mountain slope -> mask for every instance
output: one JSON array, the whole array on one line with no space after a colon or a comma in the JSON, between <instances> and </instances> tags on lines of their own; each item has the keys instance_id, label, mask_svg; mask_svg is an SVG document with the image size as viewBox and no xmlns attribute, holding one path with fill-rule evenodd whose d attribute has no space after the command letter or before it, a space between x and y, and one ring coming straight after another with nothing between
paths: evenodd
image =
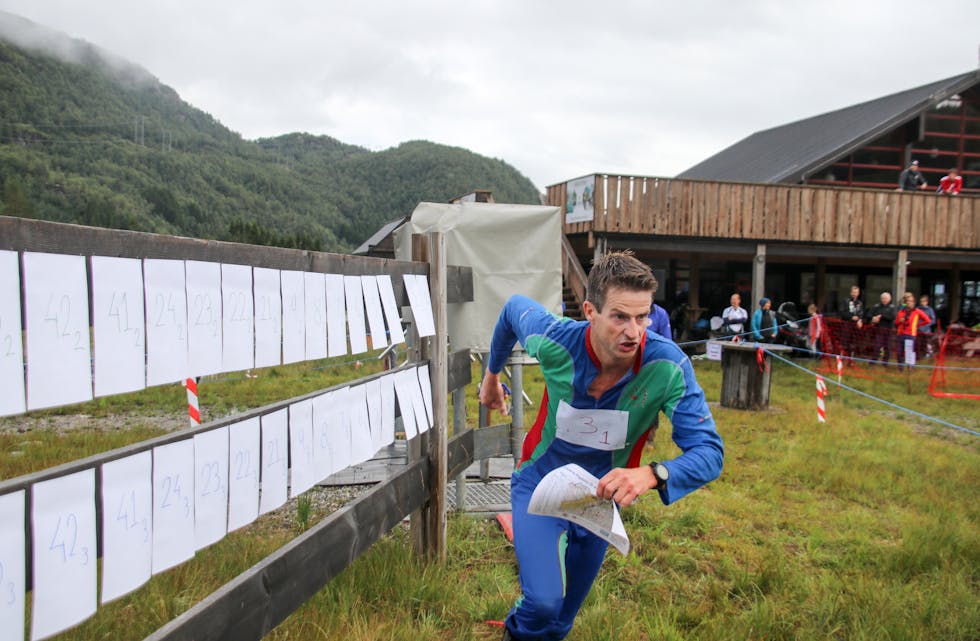
<instances>
[{"instance_id":1,"label":"mountain slope","mask_svg":"<svg viewBox=\"0 0 980 641\"><path fill-rule=\"evenodd\" d=\"M416 141L377 153L323 136L295 133L250 142L185 101L143 69L121 60L85 42L69 38L0 11L0 214L210 238L346 251L359 244L387 220L410 212L419 200L444 201L477 188L491 189L500 202L538 203L538 192L530 181L503 161L483 157L463 149Z\"/></svg>"}]
</instances>

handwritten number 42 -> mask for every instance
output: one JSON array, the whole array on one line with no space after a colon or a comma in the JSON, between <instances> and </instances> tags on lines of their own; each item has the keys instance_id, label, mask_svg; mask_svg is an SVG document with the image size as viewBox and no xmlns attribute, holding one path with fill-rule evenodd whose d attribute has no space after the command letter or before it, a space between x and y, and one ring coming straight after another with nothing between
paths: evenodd
<instances>
[{"instance_id":1,"label":"handwritten number 42","mask_svg":"<svg viewBox=\"0 0 980 641\"><path fill-rule=\"evenodd\" d=\"M64 517L59 516L48 550L54 552L60 550L63 563L67 563L70 559L81 558L81 565L87 565L89 560L89 554L87 546L77 547L78 529L77 517L74 513L70 513Z\"/></svg>"}]
</instances>

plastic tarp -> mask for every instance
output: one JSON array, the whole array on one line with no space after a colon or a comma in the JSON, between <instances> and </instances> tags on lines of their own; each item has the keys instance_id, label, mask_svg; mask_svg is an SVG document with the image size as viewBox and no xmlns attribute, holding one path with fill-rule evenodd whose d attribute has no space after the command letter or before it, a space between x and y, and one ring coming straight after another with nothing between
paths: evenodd
<instances>
[{"instance_id":1,"label":"plastic tarp","mask_svg":"<svg viewBox=\"0 0 980 641\"><path fill-rule=\"evenodd\" d=\"M474 302L448 304L449 341L453 350L468 348L477 352L488 352L492 332L504 302L513 294L522 294L536 300L555 313L560 313L562 308L561 217L559 207L484 203L419 203L408 223L398 230L395 241L396 259L411 260L411 235L434 231L444 232L447 264L473 267Z\"/></svg>"}]
</instances>

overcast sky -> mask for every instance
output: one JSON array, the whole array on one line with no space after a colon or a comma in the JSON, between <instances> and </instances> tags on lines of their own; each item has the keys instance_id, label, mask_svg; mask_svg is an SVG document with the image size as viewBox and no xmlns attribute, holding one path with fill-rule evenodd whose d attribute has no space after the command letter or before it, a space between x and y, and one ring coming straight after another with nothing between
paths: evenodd
<instances>
[{"instance_id":1,"label":"overcast sky","mask_svg":"<svg viewBox=\"0 0 980 641\"><path fill-rule=\"evenodd\" d=\"M672 176L753 132L976 69L980 44L980 0L917 1L825 0L821 2L702 0L604 2L508 0L330 2L290 0L0 0L0 8L92 43L141 65L189 102L249 139L305 130L378 151L417 138L465 148L508 161L540 187L595 172Z\"/></svg>"}]
</instances>

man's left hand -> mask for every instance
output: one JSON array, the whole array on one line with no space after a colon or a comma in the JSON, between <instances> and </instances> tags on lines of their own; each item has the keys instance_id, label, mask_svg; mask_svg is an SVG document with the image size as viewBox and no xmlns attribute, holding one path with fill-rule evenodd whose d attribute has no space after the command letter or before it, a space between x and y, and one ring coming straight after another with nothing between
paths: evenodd
<instances>
[{"instance_id":1,"label":"man's left hand","mask_svg":"<svg viewBox=\"0 0 980 641\"><path fill-rule=\"evenodd\" d=\"M647 491L654 488L657 482L652 469L648 466L644 465L634 468L614 468L599 480L596 494L601 498L613 500L622 507L626 507Z\"/></svg>"}]
</instances>

